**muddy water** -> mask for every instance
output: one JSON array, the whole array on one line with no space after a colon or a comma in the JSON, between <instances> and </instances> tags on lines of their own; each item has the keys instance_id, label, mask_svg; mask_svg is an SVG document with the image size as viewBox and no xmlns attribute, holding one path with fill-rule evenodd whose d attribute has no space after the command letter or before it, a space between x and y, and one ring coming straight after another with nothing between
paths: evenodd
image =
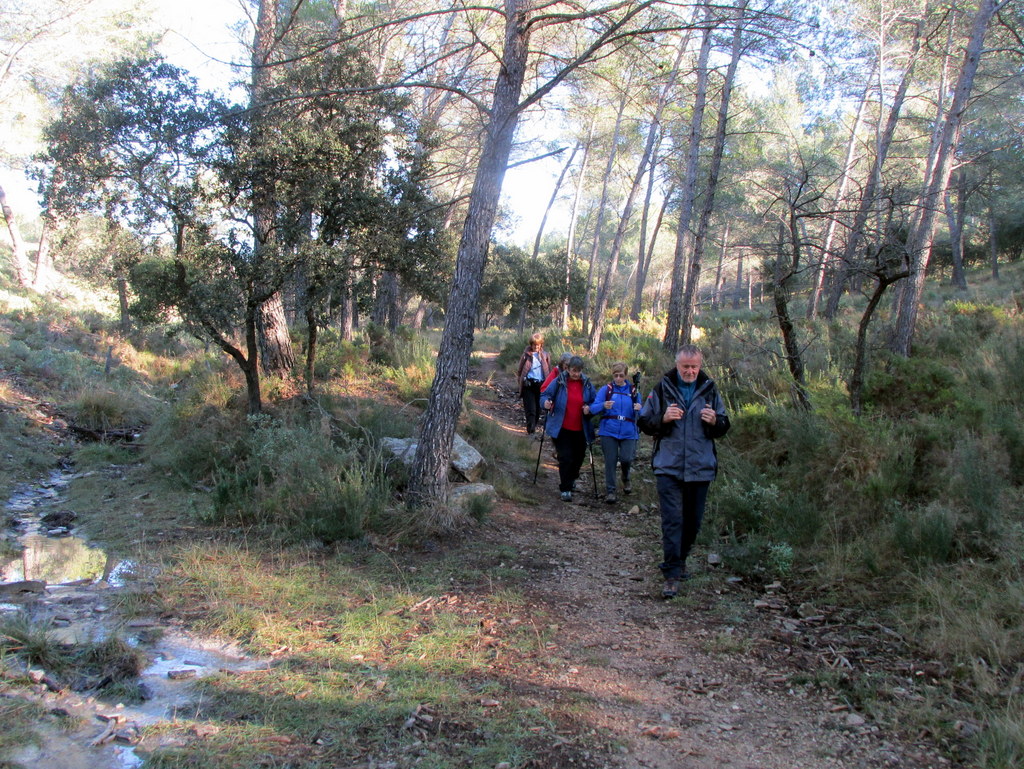
<instances>
[{"instance_id":1,"label":"muddy water","mask_svg":"<svg viewBox=\"0 0 1024 769\"><path fill-rule=\"evenodd\" d=\"M67 467L56 470L38 484L18 486L6 504L7 533L23 548L16 556L0 561L0 618L19 614L47 626L52 640L70 644L92 643L116 633L145 653L148 662L139 679L147 698L140 704L109 703L72 692L23 691L24 695L78 715L86 726L70 734L41 724L42 746L28 746L8 756L24 765L64 769L134 769L143 763L132 744L116 744L113 740L91 745L106 728L100 719L115 715L128 730L172 720L194 717L192 682L220 671L240 672L268 667L266 662L249 658L235 647L192 635L166 621L139 619L125 621L116 615L117 594L126 582L139 577L140 565L113 556L74 533L74 519L63 506L63 492L78 475Z\"/></svg>"},{"instance_id":2,"label":"muddy water","mask_svg":"<svg viewBox=\"0 0 1024 769\"><path fill-rule=\"evenodd\" d=\"M25 484L17 487L5 506L5 512L9 522L19 534L18 542L23 549L19 555L0 564L0 584L31 580L42 581L49 585L83 581L94 582L109 579L112 574L123 572L126 566L121 560L108 556L102 549L89 544L85 539L72 534L69 526L46 526L40 519L49 513L60 513L61 493L76 476L66 468L52 470L47 479L36 485Z\"/></svg>"}]
</instances>

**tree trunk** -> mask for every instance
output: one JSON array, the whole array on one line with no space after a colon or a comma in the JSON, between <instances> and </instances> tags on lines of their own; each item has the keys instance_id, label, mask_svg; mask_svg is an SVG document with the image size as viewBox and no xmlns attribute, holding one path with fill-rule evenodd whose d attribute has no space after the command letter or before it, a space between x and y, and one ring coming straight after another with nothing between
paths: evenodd
<instances>
[{"instance_id":1,"label":"tree trunk","mask_svg":"<svg viewBox=\"0 0 1024 769\"><path fill-rule=\"evenodd\" d=\"M119 269L115 279L118 298L119 312L119 328L122 336L127 336L131 330L131 321L129 313L128 288L127 278L123 270Z\"/></svg>"},{"instance_id":2,"label":"tree trunk","mask_svg":"<svg viewBox=\"0 0 1024 769\"><path fill-rule=\"evenodd\" d=\"M620 134L626 106L628 102L628 88L624 88L619 104L607 162L602 182L602 191L598 207L592 247L588 268L587 283L582 318L582 330L583 334L589 334L591 318L591 295L593 284L593 278L600 252L602 232L607 211L611 180L620 142Z\"/></svg>"},{"instance_id":3,"label":"tree trunk","mask_svg":"<svg viewBox=\"0 0 1024 769\"><path fill-rule=\"evenodd\" d=\"M671 273L668 314L663 345L666 350L673 351L679 346L682 328L683 314L682 300L690 236L690 227L696 196L699 154L704 111L706 106L709 71L708 62L712 45L714 26L711 22L711 12L706 0L702 4L706 24L696 67L697 79L687 144L686 165L682 178L682 193L676 233L676 244Z\"/></svg>"},{"instance_id":4,"label":"tree trunk","mask_svg":"<svg viewBox=\"0 0 1024 769\"><path fill-rule=\"evenodd\" d=\"M676 58L671 71L668 82L661 92L656 113L652 121L650 131L655 133L656 139L649 162L650 171L642 214L636 266L636 280L630 318L635 321L639 320L642 307L642 300L650 259L649 253L653 253L653 245L663 217L667 201L671 196L674 189L674 183L666 195L659 212L658 218L650 239L650 252L648 252L647 239L649 217L652 198L657 176L655 170L662 140L661 121L664 106L670 90L677 80L683 56L688 46L691 31L687 30L677 48Z\"/></svg>"},{"instance_id":5,"label":"tree trunk","mask_svg":"<svg viewBox=\"0 0 1024 769\"><path fill-rule=\"evenodd\" d=\"M999 282L998 248L997 221L993 202L990 196L988 214L989 232L989 250L992 280Z\"/></svg>"},{"instance_id":6,"label":"tree trunk","mask_svg":"<svg viewBox=\"0 0 1024 769\"><path fill-rule=\"evenodd\" d=\"M4 189L0 186L0 206L12 244L12 254L15 277L19 284L25 288L31 285L29 265L23 239L12 209L9 204Z\"/></svg>"},{"instance_id":7,"label":"tree trunk","mask_svg":"<svg viewBox=\"0 0 1024 769\"><path fill-rule=\"evenodd\" d=\"M42 216L42 228L36 255L35 269L33 281L34 288L40 292L45 292L50 287L54 272L53 258L51 246L51 234L54 226L51 217L44 212Z\"/></svg>"},{"instance_id":8,"label":"tree trunk","mask_svg":"<svg viewBox=\"0 0 1024 769\"><path fill-rule=\"evenodd\" d=\"M980 0L950 106L942 121L941 131L933 159L928 163L932 173L927 177L920 203L921 219L916 231L912 232L909 251L911 259L910 274L901 297L893 342L893 351L905 357L909 356L917 319L918 303L922 292L936 226L936 212L951 172L955 146L958 141L964 113L968 106L975 76L980 62L984 40L993 15L1009 0Z\"/></svg>"},{"instance_id":9,"label":"tree trunk","mask_svg":"<svg viewBox=\"0 0 1024 769\"><path fill-rule=\"evenodd\" d=\"M305 378L307 394L312 397L314 393L314 373L318 339L318 327L315 309L312 302L306 301L305 316L307 331L307 344L305 366Z\"/></svg>"},{"instance_id":10,"label":"tree trunk","mask_svg":"<svg viewBox=\"0 0 1024 769\"><path fill-rule=\"evenodd\" d=\"M743 294L744 262L745 249L742 247L738 249L737 264L737 269L732 308L737 310L740 306L741 300ZM749 294L748 296L748 306L749 304Z\"/></svg>"},{"instance_id":11,"label":"tree trunk","mask_svg":"<svg viewBox=\"0 0 1024 769\"><path fill-rule=\"evenodd\" d=\"M398 276L392 271L385 271L378 278L376 282L376 294L373 312L371 316L374 322L388 329L391 333L395 333L400 323L400 313L399 309L400 291Z\"/></svg>"},{"instance_id":12,"label":"tree trunk","mask_svg":"<svg viewBox=\"0 0 1024 769\"><path fill-rule=\"evenodd\" d=\"M861 416L862 406L861 401L866 368L867 334L871 319L887 287L894 282L907 276L908 272L904 270L887 275L880 269L876 274L878 282L858 325L858 331L855 346L855 362L853 367L849 384L849 393L852 412L857 416Z\"/></svg>"},{"instance_id":13,"label":"tree trunk","mask_svg":"<svg viewBox=\"0 0 1024 769\"><path fill-rule=\"evenodd\" d=\"M786 238L784 225L780 222L778 226L778 253L774 267L773 297L776 314L782 336L786 359L793 381L793 393L795 404L806 411L810 411L810 402L807 395L803 363L794 325L788 310L789 289L788 284L795 272L794 268L799 262L799 246L798 231L795 225L796 219L791 209L790 216L790 237L793 253L791 262L787 265L785 250Z\"/></svg>"},{"instance_id":14,"label":"tree trunk","mask_svg":"<svg viewBox=\"0 0 1024 769\"><path fill-rule=\"evenodd\" d=\"M837 226L839 213L846 199L847 191L856 161L856 149L859 144L859 135L864 118L874 75L873 70L864 88L859 101L854 123L849 136L840 184L835 196L823 239L821 257L814 270L813 285L807 309L807 319L813 319L817 317L826 277L835 267L837 260L831 252L832 244Z\"/></svg>"},{"instance_id":15,"label":"tree trunk","mask_svg":"<svg viewBox=\"0 0 1024 769\"><path fill-rule=\"evenodd\" d=\"M469 207L459 247L434 378L411 473L409 494L412 504L421 505L432 499L443 500L447 497L447 470L451 455L454 435L464 393L474 333L474 323L490 237L519 115L519 98L525 75L529 36L527 0L505 0L505 36L501 67L497 78L480 162L470 196Z\"/></svg>"},{"instance_id":16,"label":"tree trunk","mask_svg":"<svg viewBox=\"0 0 1024 769\"><path fill-rule=\"evenodd\" d=\"M954 207L948 187L944 195L944 205L950 237L952 261L952 283L959 291L966 292L968 288L964 264L964 231L967 193L966 174L962 165L957 171L955 187L957 195L957 203Z\"/></svg>"},{"instance_id":17,"label":"tree trunk","mask_svg":"<svg viewBox=\"0 0 1024 769\"><path fill-rule=\"evenodd\" d=\"M258 157L268 131L270 118L263 103L271 74L269 64L275 37L277 22L277 4L272 0L260 0L254 36L251 62L250 107L253 111L250 142ZM264 373L286 377L290 375L295 364L281 292L276 292L256 309L255 322L261 353L260 363ZM260 161L253 175L252 213L253 219L253 261L258 264L274 258L275 246L274 226L276 209L273 194L272 172Z\"/></svg>"},{"instance_id":18,"label":"tree trunk","mask_svg":"<svg viewBox=\"0 0 1024 769\"><path fill-rule=\"evenodd\" d=\"M720 253L716 268L715 284L712 301L712 307L716 309L720 307L724 282L724 264L727 254L730 229L730 224L727 220L723 236Z\"/></svg>"},{"instance_id":19,"label":"tree trunk","mask_svg":"<svg viewBox=\"0 0 1024 769\"><path fill-rule=\"evenodd\" d=\"M737 6L737 18L732 40L730 60L723 82L712 153L705 190L704 201L694 242L685 289L680 308L680 341L687 344L690 340L696 303L699 291L699 280L702 267L703 252L714 204L726 136L731 93L742 49L743 30L747 0L742 0Z\"/></svg>"},{"instance_id":20,"label":"tree trunk","mask_svg":"<svg viewBox=\"0 0 1024 769\"><path fill-rule=\"evenodd\" d=\"M256 314L256 323L260 352L261 369L264 374L284 377L290 376L295 366L295 358L292 346L281 293L279 290L268 300L260 305Z\"/></svg>"}]
</instances>

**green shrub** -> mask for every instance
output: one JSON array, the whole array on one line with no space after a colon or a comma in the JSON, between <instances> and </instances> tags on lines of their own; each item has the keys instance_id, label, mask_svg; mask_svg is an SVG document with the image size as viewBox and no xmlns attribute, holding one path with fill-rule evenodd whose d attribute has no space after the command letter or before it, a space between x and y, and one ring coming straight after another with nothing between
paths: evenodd
<instances>
[{"instance_id":1,"label":"green shrub","mask_svg":"<svg viewBox=\"0 0 1024 769\"><path fill-rule=\"evenodd\" d=\"M891 356L885 366L876 366L869 374L864 392L864 405L894 417L904 418L916 414L945 414L953 411L957 403L957 388L959 384L955 375L943 362L929 358Z\"/></svg>"},{"instance_id":2,"label":"green shrub","mask_svg":"<svg viewBox=\"0 0 1024 769\"><path fill-rule=\"evenodd\" d=\"M232 462L215 473L214 514L218 519L270 526L292 541L313 537L329 542L359 536L379 516L391 498L392 486L380 449L342 436L336 439L320 430L306 425L287 425L263 415L249 418L249 429L235 448Z\"/></svg>"},{"instance_id":3,"label":"green shrub","mask_svg":"<svg viewBox=\"0 0 1024 769\"><path fill-rule=\"evenodd\" d=\"M938 501L923 508L907 511L901 510L897 512L892 524L893 542L899 554L913 561L929 563L946 563L952 559L955 549L956 518L952 510Z\"/></svg>"},{"instance_id":4,"label":"green shrub","mask_svg":"<svg viewBox=\"0 0 1024 769\"><path fill-rule=\"evenodd\" d=\"M71 410L78 425L91 430L100 431L137 427L150 421L150 417L134 392L95 387L89 387L80 391L71 403Z\"/></svg>"},{"instance_id":5,"label":"green shrub","mask_svg":"<svg viewBox=\"0 0 1024 769\"><path fill-rule=\"evenodd\" d=\"M336 330L328 329L320 332L318 339L317 354L314 364L314 376L319 379L327 379L335 377L344 377L348 378L359 377L365 374L369 361L369 353L366 345L342 339Z\"/></svg>"}]
</instances>

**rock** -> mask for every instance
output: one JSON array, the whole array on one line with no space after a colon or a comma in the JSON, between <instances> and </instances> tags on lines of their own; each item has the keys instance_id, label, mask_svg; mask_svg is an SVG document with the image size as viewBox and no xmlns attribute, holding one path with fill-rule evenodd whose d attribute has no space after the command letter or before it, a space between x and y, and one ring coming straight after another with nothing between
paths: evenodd
<instances>
[{"instance_id":1,"label":"rock","mask_svg":"<svg viewBox=\"0 0 1024 769\"><path fill-rule=\"evenodd\" d=\"M640 510L638 505L634 505L627 511L627 515L633 516L639 514Z\"/></svg>"},{"instance_id":2,"label":"rock","mask_svg":"<svg viewBox=\"0 0 1024 769\"><path fill-rule=\"evenodd\" d=\"M193 669L181 669L179 670L172 670L167 672L167 677L172 680L182 680L196 677L197 671Z\"/></svg>"},{"instance_id":3,"label":"rock","mask_svg":"<svg viewBox=\"0 0 1024 769\"><path fill-rule=\"evenodd\" d=\"M798 616L805 619L819 615L818 611L810 602L804 602L798 607L797 612Z\"/></svg>"},{"instance_id":4,"label":"rock","mask_svg":"<svg viewBox=\"0 0 1024 769\"><path fill-rule=\"evenodd\" d=\"M486 496L493 502L496 498L496 494L493 486L481 483L472 483L454 486L450 489L448 498L449 504L453 507L461 508L469 505L471 500L481 496Z\"/></svg>"},{"instance_id":5,"label":"rock","mask_svg":"<svg viewBox=\"0 0 1024 769\"><path fill-rule=\"evenodd\" d=\"M384 437L381 441L383 447L390 453L404 464L411 467L418 443L412 438L404 438Z\"/></svg>"},{"instance_id":6,"label":"rock","mask_svg":"<svg viewBox=\"0 0 1024 769\"><path fill-rule=\"evenodd\" d=\"M451 466L467 481L471 483L478 481L483 473L486 463L482 455L462 438L457 433L454 438Z\"/></svg>"},{"instance_id":7,"label":"rock","mask_svg":"<svg viewBox=\"0 0 1024 769\"><path fill-rule=\"evenodd\" d=\"M708 553L707 557L707 561L708 565L713 566L721 566L722 562L722 558L720 554L716 553Z\"/></svg>"},{"instance_id":8,"label":"rock","mask_svg":"<svg viewBox=\"0 0 1024 769\"><path fill-rule=\"evenodd\" d=\"M845 721L846 726L855 727L863 726L867 721L863 717L856 713L850 713L846 714Z\"/></svg>"},{"instance_id":9,"label":"rock","mask_svg":"<svg viewBox=\"0 0 1024 769\"><path fill-rule=\"evenodd\" d=\"M0 584L0 596L8 600L15 599L25 599L45 592L46 582L35 580L20 581Z\"/></svg>"},{"instance_id":10,"label":"rock","mask_svg":"<svg viewBox=\"0 0 1024 769\"><path fill-rule=\"evenodd\" d=\"M458 476L470 482L475 482L480 478L486 465L482 455L459 436L455 434L451 462L451 467ZM412 438L404 438L384 437L381 442L384 448L406 466L410 468L414 460L418 442Z\"/></svg>"},{"instance_id":11,"label":"rock","mask_svg":"<svg viewBox=\"0 0 1024 769\"><path fill-rule=\"evenodd\" d=\"M41 517L40 521L47 526L55 528L61 527L66 528L70 528L72 524L77 518L77 514L69 510L59 510L47 514Z\"/></svg>"}]
</instances>

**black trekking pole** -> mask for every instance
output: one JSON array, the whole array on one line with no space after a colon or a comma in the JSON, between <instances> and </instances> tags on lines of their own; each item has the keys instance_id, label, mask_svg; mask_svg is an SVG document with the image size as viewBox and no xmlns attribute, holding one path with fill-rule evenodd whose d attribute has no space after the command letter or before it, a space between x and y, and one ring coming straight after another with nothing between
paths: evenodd
<instances>
[{"instance_id":1,"label":"black trekking pole","mask_svg":"<svg viewBox=\"0 0 1024 769\"><path fill-rule=\"evenodd\" d=\"M595 465L593 455L593 445L591 442L588 446L590 455L590 459L591 465L595 500L598 495Z\"/></svg>"},{"instance_id":2,"label":"black trekking pole","mask_svg":"<svg viewBox=\"0 0 1024 769\"><path fill-rule=\"evenodd\" d=\"M533 484L536 485L539 471L539 466L542 453L545 434L545 425L547 416L547 412L545 411L541 418L540 422L538 426L541 431L541 436L535 468L535 472L533 480Z\"/></svg>"}]
</instances>

